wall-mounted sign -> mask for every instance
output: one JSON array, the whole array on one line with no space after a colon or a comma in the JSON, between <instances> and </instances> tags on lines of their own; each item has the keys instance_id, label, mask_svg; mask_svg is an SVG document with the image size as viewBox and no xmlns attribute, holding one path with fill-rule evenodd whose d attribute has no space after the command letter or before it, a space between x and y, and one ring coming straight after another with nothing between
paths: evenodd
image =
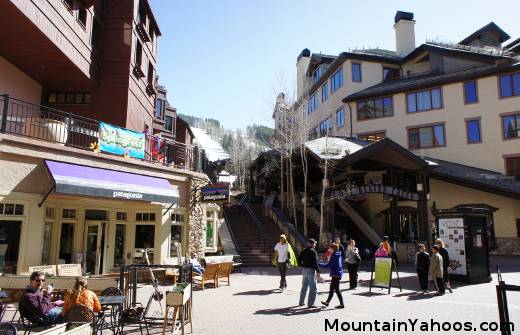
<instances>
[{"instance_id":1,"label":"wall-mounted sign","mask_svg":"<svg viewBox=\"0 0 520 335\"><path fill-rule=\"evenodd\" d=\"M122 128L101 122L99 124L99 136L98 141L100 151L106 152L118 155L124 155L126 154L131 157L142 159L145 157L145 134L138 132Z\"/></svg>"},{"instance_id":2,"label":"wall-mounted sign","mask_svg":"<svg viewBox=\"0 0 520 335\"><path fill-rule=\"evenodd\" d=\"M214 184L210 184L203 187L201 191L202 193L202 202L206 202L229 201L229 183L216 183Z\"/></svg>"},{"instance_id":3,"label":"wall-mounted sign","mask_svg":"<svg viewBox=\"0 0 520 335\"><path fill-rule=\"evenodd\" d=\"M372 193L379 193L399 197L403 199L418 201L419 197L418 193L408 192L391 186L379 185L365 185L361 186L348 189L342 190L338 190L334 191L334 197L337 198L348 198L346 199L354 198L360 195Z\"/></svg>"}]
</instances>

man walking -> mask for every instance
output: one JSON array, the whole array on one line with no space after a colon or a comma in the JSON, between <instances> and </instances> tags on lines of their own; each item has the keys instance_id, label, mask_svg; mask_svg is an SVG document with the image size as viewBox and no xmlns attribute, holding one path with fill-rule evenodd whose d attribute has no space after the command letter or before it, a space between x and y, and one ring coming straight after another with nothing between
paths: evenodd
<instances>
[{"instance_id":1,"label":"man walking","mask_svg":"<svg viewBox=\"0 0 520 335\"><path fill-rule=\"evenodd\" d=\"M275 260L279 270L280 276L280 284L279 288L282 292L287 287L286 276L287 270L289 266L290 259L289 248L286 236L282 234L280 237L280 242L277 243L274 248L274 258L273 263Z\"/></svg>"},{"instance_id":2,"label":"man walking","mask_svg":"<svg viewBox=\"0 0 520 335\"><path fill-rule=\"evenodd\" d=\"M317 290L316 285L317 276L319 276L318 259L317 253L315 249L316 245L316 240L311 238L307 241L309 245L300 253L299 257L298 262L302 268L302 286L300 294L299 306L304 306L305 297L309 287L309 292L307 304L308 308L314 307L314 304Z\"/></svg>"}]
</instances>

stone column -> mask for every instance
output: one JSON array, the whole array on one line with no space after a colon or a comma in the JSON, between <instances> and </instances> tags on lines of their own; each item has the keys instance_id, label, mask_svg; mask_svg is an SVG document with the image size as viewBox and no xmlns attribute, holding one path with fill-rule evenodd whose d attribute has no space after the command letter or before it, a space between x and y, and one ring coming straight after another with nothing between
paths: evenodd
<instances>
[{"instance_id":1,"label":"stone column","mask_svg":"<svg viewBox=\"0 0 520 335\"><path fill-rule=\"evenodd\" d=\"M204 245L206 233L205 205L202 203L201 188L208 183L205 180L193 177L190 182L189 216L188 225L189 232L188 239L188 246L187 250L189 255L193 251L198 258L204 257Z\"/></svg>"}]
</instances>

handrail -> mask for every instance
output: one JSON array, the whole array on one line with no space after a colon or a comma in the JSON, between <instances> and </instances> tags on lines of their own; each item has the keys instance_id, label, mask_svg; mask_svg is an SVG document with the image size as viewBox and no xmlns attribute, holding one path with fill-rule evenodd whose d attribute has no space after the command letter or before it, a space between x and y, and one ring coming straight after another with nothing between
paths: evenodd
<instances>
[{"instance_id":1,"label":"handrail","mask_svg":"<svg viewBox=\"0 0 520 335\"><path fill-rule=\"evenodd\" d=\"M266 210L271 212L271 217L283 232L288 235L289 239L292 239L292 243L301 250L305 248L307 240L295 227L285 216L279 208L271 207L265 207Z\"/></svg>"},{"instance_id":2,"label":"handrail","mask_svg":"<svg viewBox=\"0 0 520 335\"><path fill-rule=\"evenodd\" d=\"M262 225L256 216L253 212L248 203L243 203L243 205L246 209L250 216L253 222L256 226L260 233L263 241L263 251L266 252L266 236L264 231Z\"/></svg>"},{"instance_id":3,"label":"handrail","mask_svg":"<svg viewBox=\"0 0 520 335\"><path fill-rule=\"evenodd\" d=\"M237 242L234 234L229 223L229 220L227 215L225 205L223 208L223 213L225 221L231 236L231 238L235 246L235 249L238 254L240 254L240 250L239 246Z\"/></svg>"}]
</instances>

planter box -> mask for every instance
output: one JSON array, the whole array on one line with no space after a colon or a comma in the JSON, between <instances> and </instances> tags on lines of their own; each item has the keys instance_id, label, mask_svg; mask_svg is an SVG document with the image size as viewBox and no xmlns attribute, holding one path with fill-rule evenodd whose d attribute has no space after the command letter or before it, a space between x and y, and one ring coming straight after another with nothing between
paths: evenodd
<instances>
[{"instance_id":1,"label":"planter box","mask_svg":"<svg viewBox=\"0 0 520 335\"><path fill-rule=\"evenodd\" d=\"M49 335L91 335L92 331L90 323L85 323L78 326L69 324L63 324L57 325L53 327L36 334Z\"/></svg>"},{"instance_id":2,"label":"planter box","mask_svg":"<svg viewBox=\"0 0 520 335\"><path fill-rule=\"evenodd\" d=\"M181 284L183 283L173 286L172 291L166 291L166 305L171 307L176 306L183 306L190 299L191 295L191 283L187 284Z\"/></svg>"}]
</instances>

